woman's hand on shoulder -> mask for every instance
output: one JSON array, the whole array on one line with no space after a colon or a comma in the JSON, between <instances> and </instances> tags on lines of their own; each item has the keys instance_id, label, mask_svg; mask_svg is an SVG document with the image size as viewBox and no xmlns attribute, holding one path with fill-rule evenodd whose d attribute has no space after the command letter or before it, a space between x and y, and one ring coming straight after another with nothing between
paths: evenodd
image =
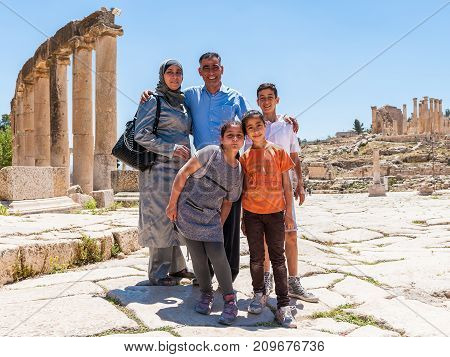
<instances>
[{"instance_id":1,"label":"woman's hand on shoulder","mask_svg":"<svg viewBox=\"0 0 450 357\"><path fill-rule=\"evenodd\" d=\"M146 102L153 94L153 92L149 90L147 90L143 92L140 99L140 103L142 104Z\"/></svg>"},{"instance_id":2,"label":"woman's hand on shoulder","mask_svg":"<svg viewBox=\"0 0 450 357\"><path fill-rule=\"evenodd\" d=\"M175 149L173 155L175 157L179 157L186 161L189 160L189 159L191 155L190 148L187 147L187 146L175 144Z\"/></svg>"}]
</instances>

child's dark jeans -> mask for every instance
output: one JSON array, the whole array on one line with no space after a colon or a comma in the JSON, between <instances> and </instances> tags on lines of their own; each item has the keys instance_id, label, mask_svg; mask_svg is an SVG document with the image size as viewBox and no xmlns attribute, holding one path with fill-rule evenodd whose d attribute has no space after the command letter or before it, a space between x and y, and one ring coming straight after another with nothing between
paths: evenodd
<instances>
[{"instance_id":1,"label":"child's dark jeans","mask_svg":"<svg viewBox=\"0 0 450 357\"><path fill-rule=\"evenodd\" d=\"M277 297L277 304L278 308L289 305L287 273L284 245L285 245L285 232L284 211L270 214L257 214L244 210L243 217L249 248L250 254L250 270L252 279L253 289L255 293L261 292L265 293L264 278L264 236L268 247L269 256L272 266L275 284L275 290Z\"/></svg>"}]
</instances>

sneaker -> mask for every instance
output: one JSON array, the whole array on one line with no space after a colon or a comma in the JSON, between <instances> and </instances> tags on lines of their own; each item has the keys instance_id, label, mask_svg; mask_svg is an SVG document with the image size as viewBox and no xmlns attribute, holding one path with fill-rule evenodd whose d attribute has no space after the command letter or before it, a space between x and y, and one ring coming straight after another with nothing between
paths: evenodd
<instances>
[{"instance_id":1,"label":"sneaker","mask_svg":"<svg viewBox=\"0 0 450 357\"><path fill-rule=\"evenodd\" d=\"M273 274L272 274L269 272L264 272L264 282L266 290L266 294L269 295L273 292L274 288L274 281Z\"/></svg>"},{"instance_id":2,"label":"sneaker","mask_svg":"<svg viewBox=\"0 0 450 357\"><path fill-rule=\"evenodd\" d=\"M224 306L223 311L218 321L221 324L226 325L230 325L236 320L238 313L238 308L236 302L236 294L229 294L224 296Z\"/></svg>"},{"instance_id":3,"label":"sneaker","mask_svg":"<svg viewBox=\"0 0 450 357\"><path fill-rule=\"evenodd\" d=\"M212 292L208 293L202 293L200 299L197 303L195 307L195 311L201 314L208 315L212 312L211 311L214 299L214 294L215 293Z\"/></svg>"},{"instance_id":4,"label":"sneaker","mask_svg":"<svg viewBox=\"0 0 450 357\"><path fill-rule=\"evenodd\" d=\"M291 309L290 306L285 306L278 309L277 310L275 316L276 321L282 326L286 328L297 328L296 322L292 315Z\"/></svg>"},{"instance_id":5,"label":"sneaker","mask_svg":"<svg viewBox=\"0 0 450 357\"><path fill-rule=\"evenodd\" d=\"M266 306L268 296L261 292L259 293L254 293L254 295L253 299L248 307L248 312L254 314L260 314L265 306Z\"/></svg>"},{"instance_id":6,"label":"sneaker","mask_svg":"<svg viewBox=\"0 0 450 357\"><path fill-rule=\"evenodd\" d=\"M320 299L313 294L306 291L302 286L300 282L300 277L297 276L293 277L290 276L288 279L288 286L289 284L288 292L288 296L294 298L302 300L307 302L316 303L320 300Z\"/></svg>"}]
</instances>

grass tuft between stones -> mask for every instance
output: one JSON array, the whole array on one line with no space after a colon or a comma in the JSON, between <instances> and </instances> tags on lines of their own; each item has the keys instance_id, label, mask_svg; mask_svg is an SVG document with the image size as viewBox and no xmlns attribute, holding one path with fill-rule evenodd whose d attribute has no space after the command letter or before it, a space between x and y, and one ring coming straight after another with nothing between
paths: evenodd
<instances>
[{"instance_id":1,"label":"grass tuft between stones","mask_svg":"<svg viewBox=\"0 0 450 357\"><path fill-rule=\"evenodd\" d=\"M86 209L92 210L97 208L97 203L95 199L93 198L90 199L84 203L83 208Z\"/></svg>"},{"instance_id":2,"label":"grass tuft between stones","mask_svg":"<svg viewBox=\"0 0 450 357\"><path fill-rule=\"evenodd\" d=\"M0 216L8 216L9 214L7 207L4 206L0 204Z\"/></svg>"},{"instance_id":3,"label":"grass tuft between stones","mask_svg":"<svg viewBox=\"0 0 450 357\"><path fill-rule=\"evenodd\" d=\"M111 248L111 256L112 258L116 258L119 254L120 253L122 252L120 247L118 243L116 241Z\"/></svg>"},{"instance_id":4,"label":"grass tuft between stones","mask_svg":"<svg viewBox=\"0 0 450 357\"><path fill-rule=\"evenodd\" d=\"M379 287L383 286L383 284L377 280L371 277L365 276L359 276L351 273L335 270L337 269L325 269L325 273L336 273L343 274L346 276L351 276L358 279L363 280Z\"/></svg>"},{"instance_id":5,"label":"grass tuft between stones","mask_svg":"<svg viewBox=\"0 0 450 357\"><path fill-rule=\"evenodd\" d=\"M13 270L13 278L15 282L37 275L38 273L34 271L31 267L24 264L23 260L20 255L20 253L19 252L19 256L14 265Z\"/></svg>"},{"instance_id":6,"label":"grass tuft between stones","mask_svg":"<svg viewBox=\"0 0 450 357\"><path fill-rule=\"evenodd\" d=\"M403 336L405 332L403 331L396 330L384 323L376 320L373 316L357 314L352 312L346 311L344 310L355 308L358 304L345 304L337 307L329 311L323 312L316 312L311 315L311 319L324 318L331 318L339 322L345 322L353 324L359 326L365 326L369 325L377 327L384 330L387 330L396 332Z\"/></svg>"},{"instance_id":7,"label":"grass tuft between stones","mask_svg":"<svg viewBox=\"0 0 450 357\"><path fill-rule=\"evenodd\" d=\"M50 257L50 263L49 261L50 267L49 275L50 274L63 273L67 271L70 267L70 264L64 263L60 263L59 261L59 257Z\"/></svg>"},{"instance_id":8,"label":"grass tuft between stones","mask_svg":"<svg viewBox=\"0 0 450 357\"><path fill-rule=\"evenodd\" d=\"M138 324L138 328L124 329L114 329L108 330L98 334L92 335L92 337L97 337L118 334L140 334L155 331L162 331L170 333L173 337L181 337L181 335L175 331L174 327L168 326L163 326L158 328L152 329L148 328L136 315L136 314L121 304L119 300L113 297L107 295L104 299L116 307L120 311L125 314L128 318L134 321ZM106 293L106 288L102 287L105 291Z\"/></svg>"},{"instance_id":9,"label":"grass tuft between stones","mask_svg":"<svg viewBox=\"0 0 450 357\"><path fill-rule=\"evenodd\" d=\"M323 318L331 318L339 322L345 322L354 324L360 326L373 325L381 328L385 328L385 326L377 321L371 316L358 315L351 312L345 311L345 309L351 309L357 306L354 304L344 304L346 305L341 305L332 310L324 312L316 312L311 315L312 319Z\"/></svg>"},{"instance_id":10,"label":"grass tuft between stones","mask_svg":"<svg viewBox=\"0 0 450 357\"><path fill-rule=\"evenodd\" d=\"M426 224L426 221L424 220L413 220L412 222L413 224L424 225Z\"/></svg>"},{"instance_id":11,"label":"grass tuft between stones","mask_svg":"<svg viewBox=\"0 0 450 357\"><path fill-rule=\"evenodd\" d=\"M74 263L74 265L80 266L92 263L96 263L102 261L102 253L98 243L96 240L81 232L82 237L81 242L78 243L77 252L77 257Z\"/></svg>"}]
</instances>

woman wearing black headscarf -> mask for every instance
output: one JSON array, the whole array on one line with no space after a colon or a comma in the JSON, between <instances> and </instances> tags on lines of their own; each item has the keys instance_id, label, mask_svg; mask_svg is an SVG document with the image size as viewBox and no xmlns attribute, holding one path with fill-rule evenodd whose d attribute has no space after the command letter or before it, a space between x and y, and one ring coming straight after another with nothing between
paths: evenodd
<instances>
[{"instance_id":1,"label":"woman wearing black headscarf","mask_svg":"<svg viewBox=\"0 0 450 357\"><path fill-rule=\"evenodd\" d=\"M175 60L167 60L160 66L159 81L154 94L160 98L161 108L160 119L156 135L152 133L155 120L157 102L154 95L147 102L140 104L136 121L135 140L148 150L158 154L155 165L151 169L140 173L139 180L140 199L139 210L139 241L141 245L149 247L149 263L148 272L150 285L175 286L181 277L194 278L193 274L187 271L185 260L180 249L180 245L183 240L166 215L165 210L169 201L173 181L178 171L190 157L190 151L189 134L191 130L191 117L184 104L184 95L181 90L181 85L183 78L183 70L181 64Z\"/></svg>"}]
</instances>

